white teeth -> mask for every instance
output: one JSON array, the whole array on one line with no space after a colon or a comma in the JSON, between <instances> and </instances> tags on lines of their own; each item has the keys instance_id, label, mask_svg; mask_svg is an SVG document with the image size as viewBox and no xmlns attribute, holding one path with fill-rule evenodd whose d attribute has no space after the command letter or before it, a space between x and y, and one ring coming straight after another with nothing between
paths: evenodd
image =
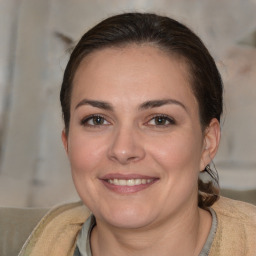
<instances>
[{"instance_id":1,"label":"white teeth","mask_svg":"<svg viewBox=\"0 0 256 256\"><path fill-rule=\"evenodd\" d=\"M127 181L126 183L126 180L119 180L119 185L124 185L122 186L126 185Z\"/></svg>"},{"instance_id":2,"label":"white teeth","mask_svg":"<svg viewBox=\"0 0 256 256\"><path fill-rule=\"evenodd\" d=\"M134 186L135 184L135 180L133 179L128 180L126 181L126 185L130 186Z\"/></svg>"},{"instance_id":3,"label":"white teeth","mask_svg":"<svg viewBox=\"0 0 256 256\"><path fill-rule=\"evenodd\" d=\"M141 179L135 179L135 185L140 185L141 183Z\"/></svg>"},{"instance_id":4,"label":"white teeth","mask_svg":"<svg viewBox=\"0 0 256 256\"><path fill-rule=\"evenodd\" d=\"M142 179L142 184L146 184L147 182L147 180L146 179Z\"/></svg>"},{"instance_id":5,"label":"white teeth","mask_svg":"<svg viewBox=\"0 0 256 256\"><path fill-rule=\"evenodd\" d=\"M113 184L119 186L134 186L142 184L147 184L152 182L154 180L152 179L130 179L126 180L122 179L110 179L109 178L108 183Z\"/></svg>"}]
</instances>

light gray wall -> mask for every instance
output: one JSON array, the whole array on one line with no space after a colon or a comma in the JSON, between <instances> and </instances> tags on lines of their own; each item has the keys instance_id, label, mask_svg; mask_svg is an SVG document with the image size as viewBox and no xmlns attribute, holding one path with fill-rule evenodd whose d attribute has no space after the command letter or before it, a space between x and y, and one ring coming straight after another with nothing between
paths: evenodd
<instances>
[{"instance_id":1,"label":"light gray wall","mask_svg":"<svg viewBox=\"0 0 256 256\"><path fill-rule=\"evenodd\" d=\"M62 127L61 115L58 97L62 75L68 56L66 50L69 46L66 37L76 41L90 27L109 15L121 12L138 10L155 12L173 17L188 25L203 39L217 62L223 76L225 87L225 105L224 124L222 130L222 143L215 163L219 172L222 187L240 189L256 189L256 183L256 75L256 0L250 0L199 0L94 0L0 0L0 31L1 35L0 46L0 204L16 206L48 206L60 202L78 199L73 185L67 160L61 144L60 135Z\"/></svg>"}]
</instances>

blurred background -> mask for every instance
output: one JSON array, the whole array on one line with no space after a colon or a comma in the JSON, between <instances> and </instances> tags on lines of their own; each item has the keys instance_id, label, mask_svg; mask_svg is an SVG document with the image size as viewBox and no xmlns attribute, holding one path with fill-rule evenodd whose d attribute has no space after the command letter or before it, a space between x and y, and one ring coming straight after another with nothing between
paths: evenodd
<instances>
[{"instance_id":1,"label":"blurred background","mask_svg":"<svg viewBox=\"0 0 256 256\"><path fill-rule=\"evenodd\" d=\"M198 34L203 40L215 59L223 77L225 88L225 110L222 123L222 139L219 152L214 162L219 173L222 194L235 198L256 203L256 14L256 0L142 0L0 0L0 167L0 205L9 206L51 206L59 203L78 199L73 185L68 162L61 141L61 131L63 127L59 99L59 93L62 76L69 54L68 49L72 46L72 42L76 42L86 30L104 18L117 13L131 11L147 11L169 16L183 22Z\"/></svg>"}]
</instances>

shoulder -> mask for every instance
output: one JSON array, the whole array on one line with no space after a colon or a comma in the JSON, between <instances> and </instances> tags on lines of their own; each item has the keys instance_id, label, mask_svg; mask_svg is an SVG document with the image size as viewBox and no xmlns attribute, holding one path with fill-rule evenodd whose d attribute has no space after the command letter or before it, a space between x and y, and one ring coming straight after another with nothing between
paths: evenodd
<instances>
[{"instance_id":1,"label":"shoulder","mask_svg":"<svg viewBox=\"0 0 256 256\"><path fill-rule=\"evenodd\" d=\"M252 225L256 225L256 206L245 202L229 199L230 198L221 197L212 207L215 211L216 212L218 217L227 217L227 218L236 220L245 224L247 223Z\"/></svg>"},{"instance_id":2,"label":"shoulder","mask_svg":"<svg viewBox=\"0 0 256 256\"><path fill-rule=\"evenodd\" d=\"M88 209L80 200L79 202L75 202L63 204L56 206L48 211L48 213L44 215L43 219L41 220L42 224L46 225L48 222L59 220L68 218L69 221L73 223L80 223L80 221L84 221L85 217L85 216L89 216L90 211Z\"/></svg>"},{"instance_id":3,"label":"shoulder","mask_svg":"<svg viewBox=\"0 0 256 256\"><path fill-rule=\"evenodd\" d=\"M217 216L218 225L217 229L211 250L209 255L227 255L238 256L242 255L249 256L255 256L256 248L256 206L243 202L221 197L219 201L215 203L212 207L215 211Z\"/></svg>"},{"instance_id":4,"label":"shoulder","mask_svg":"<svg viewBox=\"0 0 256 256\"><path fill-rule=\"evenodd\" d=\"M75 243L77 235L82 226L86 219L90 216L90 212L86 206L81 202L74 203L70 203L61 205L56 207L51 210L43 217L34 230L24 245L19 255L43 256L44 255L70 255L67 253L74 250Z\"/></svg>"}]
</instances>

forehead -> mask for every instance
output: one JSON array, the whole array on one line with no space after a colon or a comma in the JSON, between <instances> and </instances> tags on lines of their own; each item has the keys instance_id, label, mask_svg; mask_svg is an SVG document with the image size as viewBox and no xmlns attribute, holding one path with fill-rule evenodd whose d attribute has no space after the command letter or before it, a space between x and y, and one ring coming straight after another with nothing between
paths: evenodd
<instances>
[{"instance_id":1,"label":"forehead","mask_svg":"<svg viewBox=\"0 0 256 256\"><path fill-rule=\"evenodd\" d=\"M84 69L89 66L99 68L99 65L107 67L111 64L116 64L115 68L117 72L118 69L125 66L125 64L131 66L136 67L139 72L140 68L144 68L147 64L152 67L154 66L153 63L156 60L166 64L169 64L167 68L170 68L170 64L180 70L185 75L188 81L189 75L189 70L188 63L183 56L178 55L177 53L171 52L157 46L156 44L150 43L138 44L132 43L126 45L107 47L93 51L84 57L77 69L74 76L74 84L76 81L76 79L80 72L84 72ZM112 68L114 65L109 66Z\"/></svg>"},{"instance_id":2,"label":"forehead","mask_svg":"<svg viewBox=\"0 0 256 256\"><path fill-rule=\"evenodd\" d=\"M149 45L129 45L124 47L115 47L98 50L86 56L79 66L74 78L73 85L73 96L76 98L83 94L87 94L91 97L103 98L107 96L114 98L115 95L127 99L133 92L133 100L138 95L148 97L159 97L163 98L167 94L173 95L179 98L190 94L190 97L194 98L189 80L188 67L183 59L166 52L155 46Z\"/></svg>"}]
</instances>

